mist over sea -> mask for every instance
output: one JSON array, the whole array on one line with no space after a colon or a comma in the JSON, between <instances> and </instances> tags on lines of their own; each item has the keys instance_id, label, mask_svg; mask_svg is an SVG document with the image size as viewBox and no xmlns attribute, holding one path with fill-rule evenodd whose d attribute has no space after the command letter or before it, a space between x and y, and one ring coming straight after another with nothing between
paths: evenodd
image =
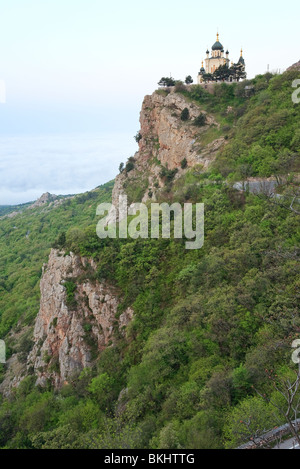
<instances>
[{"instance_id":1,"label":"mist over sea","mask_svg":"<svg viewBox=\"0 0 300 469\"><path fill-rule=\"evenodd\" d=\"M13 205L35 200L40 197L42 193L49 192L57 195L74 194L90 190L112 179L117 175L120 162L124 162L137 151L137 145L132 135L128 133L70 133L68 134L0 136L0 205Z\"/></svg>"}]
</instances>

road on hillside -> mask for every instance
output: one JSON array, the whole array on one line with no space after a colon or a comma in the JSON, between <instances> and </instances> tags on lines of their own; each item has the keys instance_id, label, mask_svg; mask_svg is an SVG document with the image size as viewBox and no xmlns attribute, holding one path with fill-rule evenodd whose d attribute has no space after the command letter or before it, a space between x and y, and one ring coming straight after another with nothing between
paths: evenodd
<instances>
[{"instance_id":1,"label":"road on hillside","mask_svg":"<svg viewBox=\"0 0 300 469\"><path fill-rule=\"evenodd\" d=\"M299 451L300 447L299 444L296 442L294 438L290 438L292 439L286 440L286 441L281 443L279 447L280 448L276 447L273 449L298 449Z\"/></svg>"}]
</instances>

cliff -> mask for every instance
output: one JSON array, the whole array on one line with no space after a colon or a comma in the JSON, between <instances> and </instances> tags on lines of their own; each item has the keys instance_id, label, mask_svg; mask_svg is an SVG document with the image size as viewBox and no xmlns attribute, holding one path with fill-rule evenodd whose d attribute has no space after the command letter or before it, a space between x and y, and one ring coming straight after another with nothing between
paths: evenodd
<instances>
[{"instance_id":1,"label":"cliff","mask_svg":"<svg viewBox=\"0 0 300 469\"><path fill-rule=\"evenodd\" d=\"M225 142L224 138L211 139L206 143L205 135L210 129L220 127L219 123L196 103L188 101L183 94L172 91L158 90L151 95L145 96L140 115L140 129L138 136L139 151L129 161L129 171L127 165L122 173L117 176L113 192L113 204L117 205L120 194L127 194L131 202L145 201L151 198L156 201L160 189L164 187L165 182L161 172L163 167L170 171L174 170L175 179L179 177L189 168L198 164L204 172L215 158L218 151ZM201 127L194 125L196 118L201 114L205 115L205 124ZM189 117L185 122L181 118L181 113L186 107L189 112ZM185 165L181 165L185 159Z\"/></svg>"},{"instance_id":2,"label":"cliff","mask_svg":"<svg viewBox=\"0 0 300 469\"><path fill-rule=\"evenodd\" d=\"M44 265L42 278L40 284L41 297L40 310L36 319L34 331L34 346L28 358L28 368L33 368L37 378L37 384L45 385L49 379L55 387L59 387L66 383L84 368L90 366L98 355L105 347L112 346L115 342L117 334L125 335L126 327L132 318L134 312L129 308L118 316L118 306L120 301L116 289L112 286L100 282L94 279L96 266L91 260L72 254L68 255L53 249L50 254L48 264Z\"/></svg>"}]
</instances>

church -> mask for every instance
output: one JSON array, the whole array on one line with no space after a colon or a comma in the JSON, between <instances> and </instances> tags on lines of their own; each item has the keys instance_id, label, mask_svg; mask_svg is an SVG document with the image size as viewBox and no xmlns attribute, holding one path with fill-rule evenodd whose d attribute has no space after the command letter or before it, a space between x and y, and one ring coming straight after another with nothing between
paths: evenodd
<instances>
[{"instance_id":1,"label":"church","mask_svg":"<svg viewBox=\"0 0 300 469\"><path fill-rule=\"evenodd\" d=\"M243 51L241 50L240 58L235 65L232 61L230 66L229 52L227 48L226 52L225 54L224 48L219 39L219 33L217 33L217 37L215 42L212 47L211 54L208 49L206 52L205 69L203 62L199 73L198 74L198 85L208 81L225 81L229 82L238 81L241 79L246 78L245 67L245 61L243 57ZM223 74L216 72L222 66L226 72L225 66L228 70L228 72Z\"/></svg>"}]
</instances>

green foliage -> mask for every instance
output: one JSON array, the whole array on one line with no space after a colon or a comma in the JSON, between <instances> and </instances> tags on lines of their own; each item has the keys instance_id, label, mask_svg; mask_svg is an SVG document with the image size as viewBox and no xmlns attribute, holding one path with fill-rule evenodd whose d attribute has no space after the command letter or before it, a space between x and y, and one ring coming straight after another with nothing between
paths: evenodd
<instances>
[{"instance_id":1,"label":"green foliage","mask_svg":"<svg viewBox=\"0 0 300 469\"><path fill-rule=\"evenodd\" d=\"M103 373L92 379L88 389L97 402L100 409L104 411L108 409L111 403L117 396L115 392L114 380L106 373Z\"/></svg>"},{"instance_id":2,"label":"green foliage","mask_svg":"<svg viewBox=\"0 0 300 469\"><path fill-rule=\"evenodd\" d=\"M66 290L66 304L71 308L72 308L76 307L75 292L77 288L77 286L75 282L73 281L65 281L64 284L64 286Z\"/></svg>"},{"instance_id":3,"label":"green foliage","mask_svg":"<svg viewBox=\"0 0 300 469\"><path fill-rule=\"evenodd\" d=\"M293 171L299 171L299 146L297 141L300 114L299 107L292 103L291 97L293 80L298 76L296 72L287 72L282 75L274 76L270 74L258 76L246 85L252 85L254 92L253 96L247 99L247 105L236 124L234 131L230 136L228 143L223 149L216 162L216 166L219 172L224 176L231 174L233 178L238 179L254 176L268 177ZM242 96L242 82L235 87L235 96Z\"/></svg>"},{"instance_id":4,"label":"green foliage","mask_svg":"<svg viewBox=\"0 0 300 469\"><path fill-rule=\"evenodd\" d=\"M125 169L126 173L128 173L132 170L133 170L135 166L135 162L133 157L130 157L127 163L126 164Z\"/></svg>"},{"instance_id":5,"label":"green foliage","mask_svg":"<svg viewBox=\"0 0 300 469\"><path fill-rule=\"evenodd\" d=\"M188 85L193 83L193 80L191 76L189 74L185 79L185 83Z\"/></svg>"},{"instance_id":6,"label":"green foliage","mask_svg":"<svg viewBox=\"0 0 300 469\"><path fill-rule=\"evenodd\" d=\"M0 217L7 215L10 213L15 212L20 212L30 206L30 203L24 203L26 204L14 205L0 205Z\"/></svg>"},{"instance_id":7,"label":"green foliage","mask_svg":"<svg viewBox=\"0 0 300 469\"><path fill-rule=\"evenodd\" d=\"M235 448L241 444L246 443L256 435L260 435L271 429L275 418L272 415L272 411L262 399L258 397L250 397L241 402L238 406L234 408L228 416L224 431L225 436L227 441L226 446L228 448Z\"/></svg>"},{"instance_id":8,"label":"green foliage","mask_svg":"<svg viewBox=\"0 0 300 469\"><path fill-rule=\"evenodd\" d=\"M172 77L162 77L158 83L159 86L168 87L170 87L175 86L176 82Z\"/></svg>"},{"instance_id":9,"label":"green foliage","mask_svg":"<svg viewBox=\"0 0 300 469\"><path fill-rule=\"evenodd\" d=\"M52 245L53 248L58 249L63 249L65 247L66 241L66 234L65 232L61 232L58 237Z\"/></svg>"},{"instance_id":10,"label":"green foliage","mask_svg":"<svg viewBox=\"0 0 300 469\"><path fill-rule=\"evenodd\" d=\"M181 168L184 169L187 167L187 161L185 157L181 162Z\"/></svg>"},{"instance_id":11,"label":"green foliage","mask_svg":"<svg viewBox=\"0 0 300 469\"><path fill-rule=\"evenodd\" d=\"M178 171L177 167L172 170L167 169L166 167L162 167L161 171L160 172L160 176L161 178L166 180L167 182L171 182L174 178Z\"/></svg>"},{"instance_id":12,"label":"green foliage","mask_svg":"<svg viewBox=\"0 0 300 469\"><path fill-rule=\"evenodd\" d=\"M181 113L181 116L180 117L182 121L186 121L189 120L190 116L188 108L184 108Z\"/></svg>"},{"instance_id":13,"label":"green foliage","mask_svg":"<svg viewBox=\"0 0 300 469\"><path fill-rule=\"evenodd\" d=\"M100 202L110 201L113 181L88 193L69 199L64 200L56 207L28 209L12 218L0 219L0 337L4 338L5 334L21 319L22 325L31 324L38 312L40 295L39 284L42 266L46 262L52 245L63 247L66 231L73 226L80 230L92 223L96 224L96 207ZM25 237L29 230L31 235Z\"/></svg>"},{"instance_id":14,"label":"green foliage","mask_svg":"<svg viewBox=\"0 0 300 469\"><path fill-rule=\"evenodd\" d=\"M193 124L194 125L198 127L202 127L203 126L206 124L206 117L204 113L202 113L194 119Z\"/></svg>"},{"instance_id":15,"label":"green foliage","mask_svg":"<svg viewBox=\"0 0 300 469\"><path fill-rule=\"evenodd\" d=\"M142 138L142 136L140 132L138 131L136 135L135 134L134 138L137 143L139 143L139 142Z\"/></svg>"}]
</instances>

